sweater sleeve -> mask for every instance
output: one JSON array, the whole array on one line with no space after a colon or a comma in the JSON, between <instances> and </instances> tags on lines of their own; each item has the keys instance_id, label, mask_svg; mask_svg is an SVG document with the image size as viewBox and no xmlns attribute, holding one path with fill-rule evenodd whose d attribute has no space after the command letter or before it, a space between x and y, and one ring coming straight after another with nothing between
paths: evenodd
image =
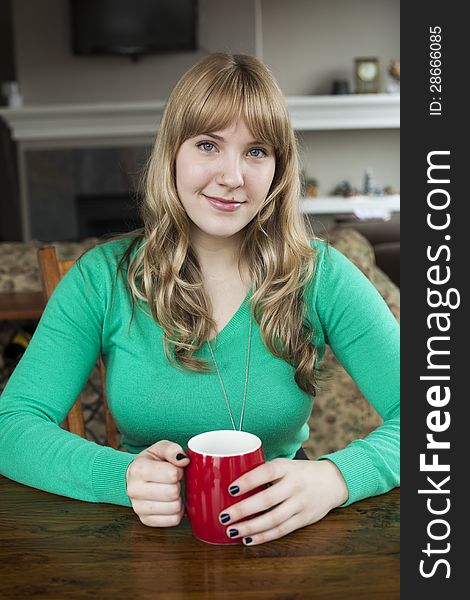
<instances>
[{"instance_id":1,"label":"sweater sleeve","mask_svg":"<svg viewBox=\"0 0 470 600\"><path fill-rule=\"evenodd\" d=\"M340 470L349 489L349 497L344 506L367 497L384 493L399 485L400 449L400 418L399 404L400 390L399 325L379 293L362 272L337 250L330 247L325 250L320 266L320 274L316 304L326 341L330 346L338 360L353 379L365 397L385 421L366 437L354 441L345 448L317 458L332 460Z\"/></svg>"},{"instance_id":2,"label":"sweater sleeve","mask_svg":"<svg viewBox=\"0 0 470 600\"><path fill-rule=\"evenodd\" d=\"M126 490L125 472L134 455L96 444L62 429L60 425L83 388L97 360L101 347L101 339L106 303L103 283L105 258L101 247L96 247L81 258L60 281L49 301L25 353L11 376L0 398L0 473L21 483L53 493L91 502L101 502L131 506Z\"/></svg>"}]
</instances>

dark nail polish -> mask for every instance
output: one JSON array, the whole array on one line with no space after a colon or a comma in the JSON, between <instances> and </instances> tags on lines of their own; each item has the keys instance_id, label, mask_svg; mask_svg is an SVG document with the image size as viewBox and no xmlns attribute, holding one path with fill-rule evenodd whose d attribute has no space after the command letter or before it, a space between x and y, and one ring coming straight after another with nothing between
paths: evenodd
<instances>
[{"instance_id":1,"label":"dark nail polish","mask_svg":"<svg viewBox=\"0 0 470 600\"><path fill-rule=\"evenodd\" d=\"M232 538L239 535L239 531L236 529L230 529L229 532L230 537L232 537Z\"/></svg>"},{"instance_id":2,"label":"dark nail polish","mask_svg":"<svg viewBox=\"0 0 470 600\"><path fill-rule=\"evenodd\" d=\"M230 519L230 515L226 513L225 513L220 516L220 521L223 523L227 523Z\"/></svg>"},{"instance_id":3,"label":"dark nail polish","mask_svg":"<svg viewBox=\"0 0 470 600\"><path fill-rule=\"evenodd\" d=\"M230 494L234 495L238 493L239 493L240 489L239 486L233 485L235 486L231 486L229 489Z\"/></svg>"},{"instance_id":4,"label":"dark nail polish","mask_svg":"<svg viewBox=\"0 0 470 600\"><path fill-rule=\"evenodd\" d=\"M245 539L245 543L248 544L252 543L252 541L253 541L251 537L246 537Z\"/></svg>"},{"instance_id":5,"label":"dark nail polish","mask_svg":"<svg viewBox=\"0 0 470 600\"><path fill-rule=\"evenodd\" d=\"M176 458L179 462L179 460L184 460L182 459L189 458L184 454L180 453L178 454L177 454Z\"/></svg>"}]
</instances>

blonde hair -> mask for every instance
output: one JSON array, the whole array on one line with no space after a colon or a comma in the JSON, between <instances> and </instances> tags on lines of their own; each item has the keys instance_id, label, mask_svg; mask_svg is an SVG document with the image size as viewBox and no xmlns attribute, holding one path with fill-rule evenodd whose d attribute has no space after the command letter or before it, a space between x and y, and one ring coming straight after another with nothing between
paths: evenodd
<instances>
[{"instance_id":1,"label":"blonde hair","mask_svg":"<svg viewBox=\"0 0 470 600\"><path fill-rule=\"evenodd\" d=\"M262 340L270 352L295 367L295 380L299 387L310 395L315 395L317 371L315 367L317 352L312 342L313 330L307 317L304 295L306 285L312 278L315 266L315 253L310 244L311 236L298 207L301 194L297 144L283 95L269 69L252 56L216 53L205 57L183 74L168 99L156 140L144 174L141 213L144 229L130 234L135 238L120 262L127 260L127 279L134 304L137 299L145 300L153 318L163 330L164 351L167 358L176 368L202 372L212 371L210 364L193 355L210 337L217 325L211 316L211 304L203 286L200 266L190 244L190 221L177 194L175 166L177 152L184 141L197 135L225 129L242 116L255 138L274 147L276 166L271 188L257 215L245 228L239 255L239 265L248 264L253 293L250 300L252 313L259 326ZM131 259L132 249L138 245L139 249Z\"/></svg>"}]
</instances>

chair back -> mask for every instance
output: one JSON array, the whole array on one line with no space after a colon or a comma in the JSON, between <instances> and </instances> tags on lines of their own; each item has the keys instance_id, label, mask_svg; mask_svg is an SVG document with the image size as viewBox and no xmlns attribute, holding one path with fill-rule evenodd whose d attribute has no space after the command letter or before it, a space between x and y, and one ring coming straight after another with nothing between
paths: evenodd
<instances>
[{"instance_id":1,"label":"chair back","mask_svg":"<svg viewBox=\"0 0 470 600\"><path fill-rule=\"evenodd\" d=\"M38 249L38 261L44 296L47 303L60 280L74 264L75 260L58 260L55 246L46 246ZM108 446L117 449L119 446L117 429L108 406L105 387L106 375L104 363L100 354L98 361L100 376L100 390L104 413L107 440L106 441ZM85 419L84 418L82 400L80 395L65 419L64 426L70 431L86 439Z\"/></svg>"}]
</instances>

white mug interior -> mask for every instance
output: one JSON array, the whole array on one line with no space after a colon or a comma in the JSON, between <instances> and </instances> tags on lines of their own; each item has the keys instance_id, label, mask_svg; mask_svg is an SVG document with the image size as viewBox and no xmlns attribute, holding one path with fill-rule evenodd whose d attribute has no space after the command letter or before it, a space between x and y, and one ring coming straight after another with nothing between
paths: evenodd
<instances>
[{"instance_id":1,"label":"white mug interior","mask_svg":"<svg viewBox=\"0 0 470 600\"><path fill-rule=\"evenodd\" d=\"M216 456L236 456L246 454L258 450L262 443L260 438L253 434L248 432L233 430L216 430L199 434L191 438L188 442L188 448L197 453L205 455Z\"/></svg>"}]
</instances>

